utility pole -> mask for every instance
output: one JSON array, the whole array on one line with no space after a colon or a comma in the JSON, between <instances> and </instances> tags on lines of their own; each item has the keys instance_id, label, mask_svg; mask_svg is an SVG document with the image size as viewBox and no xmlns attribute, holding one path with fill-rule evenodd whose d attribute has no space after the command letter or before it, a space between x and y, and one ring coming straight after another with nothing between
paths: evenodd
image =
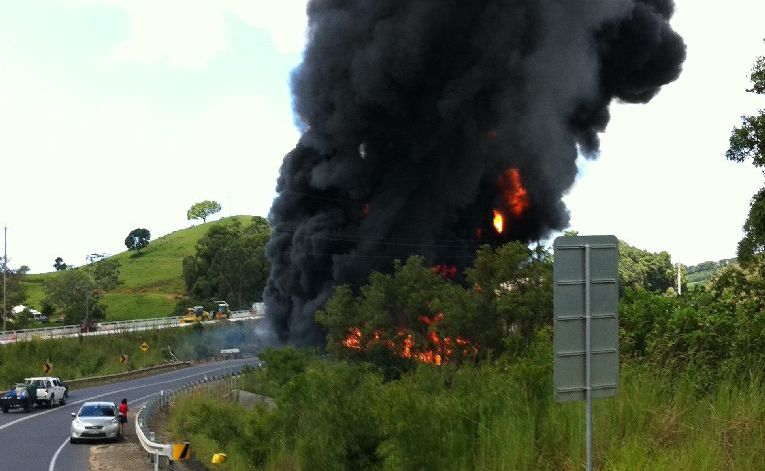
<instances>
[{"instance_id":1,"label":"utility pole","mask_svg":"<svg viewBox=\"0 0 765 471\"><path fill-rule=\"evenodd\" d=\"M6 331L7 305L6 296L6 282L7 260L7 224L4 228L4 246L3 269L3 331Z\"/></svg>"},{"instance_id":2,"label":"utility pole","mask_svg":"<svg viewBox=\"0 0 765 471\"><path fill-rule=\"evenodd\" d=\"M679 262L676 264L677 270L677 291L678 295L682 295L681 275L681 265Z\"/></svg>"}]
</instances>

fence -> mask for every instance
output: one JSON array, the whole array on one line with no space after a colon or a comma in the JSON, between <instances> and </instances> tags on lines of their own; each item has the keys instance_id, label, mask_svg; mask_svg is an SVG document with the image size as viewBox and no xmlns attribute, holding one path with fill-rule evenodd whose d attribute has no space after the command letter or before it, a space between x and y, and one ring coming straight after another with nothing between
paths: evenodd
<instances>
[{"instance_id":1,"label":"fence","mask_svg":"<svg viewBox=\"0 0 765 471\"><path fill-rule=\"evenodd\" d=\"M149 425L160 410L166 407L180 397L187 395L201 387L207 387L222 396L236 389L237 377L242 373L236 372L216 376L206 376L202 379L188 383L176 389L161 391L159 396L148 401L144 404L135 416L135 428L139 441L152 460L155 471L159 470L159 463L164 457L165 469L171 469L173 460L173 443L155 443L156 433L149 430Z\"/></svg>"},{"instance_id":2,"label":"fence","mask_svg":"<svg viewBox=\"0 0 765 471\"><path fill-rule=\"evenodd\" d=\"M13 343L38 339L42 340L82 336L106 335L166 328L182 327L190 324L181 322L182 316L167 317L108 322L103 322L96 324L96 330L89 332L82 332L79 325L60 326L10 331L0 331L0 344ZM262 310L231 311L230 321L259 320L263 318ZM219 321L210 320L204 323L214 323Z\"/></svg>"}]
</instances>

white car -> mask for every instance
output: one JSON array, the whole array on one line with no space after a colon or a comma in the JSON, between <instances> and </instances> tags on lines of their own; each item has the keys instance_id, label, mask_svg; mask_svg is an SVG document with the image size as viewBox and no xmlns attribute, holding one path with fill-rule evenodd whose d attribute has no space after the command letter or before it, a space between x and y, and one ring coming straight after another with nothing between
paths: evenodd
<instances>
[{"instance_id":1,"label":"white car","mask_svg":"<svg viewBox=\"0 0 765 471\"><path fill-rule=\"evenodd\" d=\"M39 405L46 405L51 408L57 404L64 405L68 396L68 388L56 377L39 377L25 378L25 386L34 385L37 389L37 396L36 403Z\"/></svg>"},{"instance_id":2,"label":"white car","mask_svg":"<svg viewBox=\"0 0 765 471\"><path fill-rule=\"evenodd\" d=\"M82 440L103 439L116 441L121 438L121 430L118 413L118 406L113 402L85 402L81 407L77 413L72 413L73 420L72 420L70 436L70 443L76 443Z\"/></svg>"}]
</instances>

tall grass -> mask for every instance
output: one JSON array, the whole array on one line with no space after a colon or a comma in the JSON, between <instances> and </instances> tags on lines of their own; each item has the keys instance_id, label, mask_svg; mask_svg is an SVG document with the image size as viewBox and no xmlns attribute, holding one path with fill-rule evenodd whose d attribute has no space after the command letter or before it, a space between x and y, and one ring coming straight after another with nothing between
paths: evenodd
<instances>
[{"instance_id":1,"label":"tall grass","mask_svg":"<svg viewBox=\"0 0 765 471\"><path fill-rule=\"evenodd\" d=\"M534 356L510 362L499 360L485 365L443 368L419 367L395 381L384 381L382 373L370 366L310 358L276 393L278 408L246 410L239 405L210 400L202 408L197 400L179 403L173 417L173 430L181 438L200 440L202 461L210 461L205 454L212 450L228 452L230 461L225 470L270 469L489 470L580 470L585 464L584 403L555 403L548 357L540 351ZM765 393L760 376L723 379L714 390L700 392L691 379L677 379L645 366L624 364L618 396L594 401L594 456L596 470L765 470ZM251 372L245 383L256 391L261 383L273 390L268 371L276 361L286 361L284 356L266 361L266 371ZM242 433L222 433L220 427L233 426Z\"/></svg>"},{"instance_id":2,"label":"tall grass","mask_svg":"<svg viewBox=\"0 0 765 471\"><path fill-rule=\"evenodd\" d=\"M224 348L239 348L244 352L253 352L259 347L251 323L232 322L198 329L193 327L164 329L111 335L45 340L41 339L0 346L0 391L26 377L43 375L43 363L50 361L53 365L52 374L63 379L74 379L122 372L164 363L169 357L167 346L181 360L192 360L208 358ZM144 341L150 346L147 352L141 351L140 346ZM122 354L128 355L128 361L122 365L119 361Z\"/></svg>"}]
</instances>

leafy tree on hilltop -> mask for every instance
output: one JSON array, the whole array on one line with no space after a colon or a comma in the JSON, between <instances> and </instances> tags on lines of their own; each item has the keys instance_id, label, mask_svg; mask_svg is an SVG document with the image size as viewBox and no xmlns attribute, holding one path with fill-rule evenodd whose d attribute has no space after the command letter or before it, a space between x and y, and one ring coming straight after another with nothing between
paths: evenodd
<instances>
[{"instance_id":1,"label":"leafy tree on hilltop","mask_svg":"<svg viewBox=\"0 0 765 471\"><path fill-rule=\"evenodd\" d=\"M263 217L253 217L251 224L244 226L237 220L215 225L197 242L196 255L184 258L183 273L188 296L199 301L215 299L227 300L234 308L247 308L251 303L262 300L262 293L271 268L265 256L265 245L270 236L270 227Z\"/></svg>"},{"instance_id":2,"label":"leafy tree on hilltop","mask_svg":"<svg viewBox=\"0 0 765 471\"><path fill-rule=\"evenodd\" d=\"M737 162L742 162L749 158L756 167L765 167L765 110L760 110L759 114L754 116L743 116L741 127L734 128L730 140L730 146L726 154L727 159ZM752 198L749 215L744 224L744 236L738 245L738 257L740 262L746 264L751 263L754 259L754 255L765 251L765 187ZM756 61L750 76L753 86L748 92L765 95L765 56L761 56Z\"/></svg>"},{"instance_id":3,"label":"leafy tree on hilltop","mask_svg":"<svg viewBox=\"0 0 765 471\"><path fill-rule=\"evenodd\" d=\"M54 260L54 264L53 266L56 271L62 271L67 269L68 265L64 262L62 257L58 257Z\"/></svg>"},{"instance_id":4,"label":"leafy tree on hilltop","mask_svg":"<svg viewBox=\"0 0 765 471\"><path fill-rule=\"evenodd\" d=\"M135 251L136 253L140 253L141 249L149 245L151 237L150 231L144 228L136 228L129 233L125 240L125 244L128 250Z\"/></svg>"},{"instance_id":5,"label":"leafy tree on hilltop","mask_svg":"<svg viewBox=\"0 0 765 471\"><path fill-rule=\"evenodd\" d=\"M187 219L190 220L197 219L201 219L206 223L206 218L213 214L218 213L221 209L220 204L214 201L206 200L201 202L193 204L187 212Z\"/></svg>"}]
</instances>

